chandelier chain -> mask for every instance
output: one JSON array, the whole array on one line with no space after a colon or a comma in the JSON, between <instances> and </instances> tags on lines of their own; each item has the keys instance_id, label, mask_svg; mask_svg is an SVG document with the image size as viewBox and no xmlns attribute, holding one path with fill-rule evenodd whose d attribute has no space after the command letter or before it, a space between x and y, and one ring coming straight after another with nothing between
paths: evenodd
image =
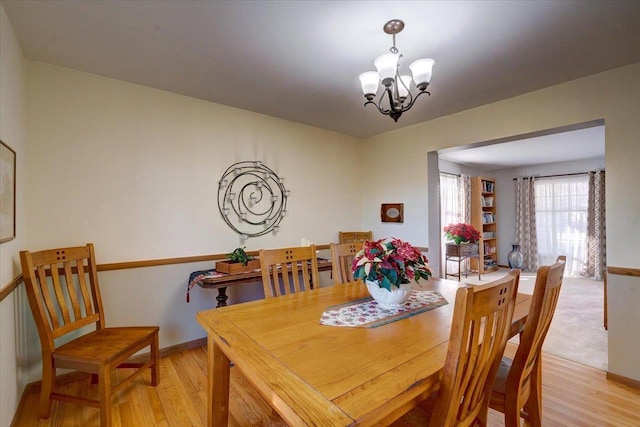
<instances>
[{"instance_id":1,"label":"chandelier chain","mask_svg":"<svg viewBox=\"0 0 640 427\"><path fill-rule=\"evenodd\" d=\"M393 32L392 36L393 38L393 45L390 49L390 52L394 54L396 54L399 52L397 48L396 47L396 32Z\"/></svg>"}]
</instances>

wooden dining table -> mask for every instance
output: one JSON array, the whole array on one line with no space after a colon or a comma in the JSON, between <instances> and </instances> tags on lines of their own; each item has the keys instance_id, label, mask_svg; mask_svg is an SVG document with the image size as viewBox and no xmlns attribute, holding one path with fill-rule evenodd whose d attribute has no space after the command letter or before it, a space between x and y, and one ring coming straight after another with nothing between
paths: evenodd
<instances>
[{"instance_id":1,"label":"wooden dining table","mask_svg":"<svg viewBox=\"0 0 640 427\"><path fill-rule=\"evenodd\" d=\"M386 424L393 421L432 393L438 390L440 375L444 365L450 332L456 291L462 284L456 281L430 278L413 287L417 290L437 291L447 300L448 304L374 328L329 326L320 324L321 315L326 309L369 297L366 287L362 282L346 283L285 296L261 300L198 312L196 318L208 334L208 426L222 427L228 424L230 368L232 361L247 380L290 426L362 426ZM511 335L522 331L530 305L530 295L518 294Z\"/></svg>"}]
</instances>

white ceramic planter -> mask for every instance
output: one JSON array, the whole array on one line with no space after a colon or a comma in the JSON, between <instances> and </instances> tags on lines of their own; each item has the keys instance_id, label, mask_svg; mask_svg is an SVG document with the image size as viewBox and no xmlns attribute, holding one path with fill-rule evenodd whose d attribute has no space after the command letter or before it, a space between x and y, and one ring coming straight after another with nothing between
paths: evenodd
<instances>
[{"instance_id":1,"label":"white ceramic planter","mask_svg":"<svg viewBox=\"0 0 640 427\"><path fill-rule=\"evenodd\" d=\"M409 297L411 294L412 288L412 284L401 284L399 288L394 288L390 291L385 288L379 287L378 282L366 280L366 285L371 295L378 304L385 308L393 308L401 306Z\"/></svg>"}]
</instances>

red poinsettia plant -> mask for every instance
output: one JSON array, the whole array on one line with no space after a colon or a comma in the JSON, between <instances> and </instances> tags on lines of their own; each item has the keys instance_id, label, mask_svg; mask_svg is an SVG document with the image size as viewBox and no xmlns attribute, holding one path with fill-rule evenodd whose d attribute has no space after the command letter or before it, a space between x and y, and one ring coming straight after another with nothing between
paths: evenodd
<instances>
[{"instance_id":1,"label":"red poinsettia plant","mask_svg":"<svg viewBox=\"0 0 640 427\"><path fill-rule=\"evenodd\" d=\"M362 248L355 256L351 267L354 274L354 279L377 281L380 287L389 290L394 286L399 288L401 284L415 280L418 284L420 278L427 279L432 275L427 259L419 250L408 243L396 238L388 238L375 241L365 241Z\"/></svg>"},{"instance_id":2,"label":"red poinsettia plant","mask_svg":"<svg viewBox=\"0 0 640 427\"><path fill-rule=\"evenodd\" d=\"M453 240L457 244L464 242L468 242L473 243L477 242L480 238L480 234L472 225L464 223L459 223L455 224L450 224L444 227L443 231L445 232L446 236L449 240Z\"/></svg>"}]
</instances>

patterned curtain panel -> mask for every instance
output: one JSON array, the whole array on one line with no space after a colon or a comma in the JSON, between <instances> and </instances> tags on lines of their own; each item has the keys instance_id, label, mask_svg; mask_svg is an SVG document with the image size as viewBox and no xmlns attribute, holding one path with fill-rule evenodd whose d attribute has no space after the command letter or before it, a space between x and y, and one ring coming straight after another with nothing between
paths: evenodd
<instances>
[{"instance_id":1,"label":"patterned curtain panel","mask_svg":"<svg viewBox=\"0 0 640 427\"><path fill-rule=\"evenodd\" d=\"M460 222L471 224L471 176L461 174L458 180L460 215ZM461 271L470 271L470 259L465 259L460 266Z\"/></svg>"},{"instance_id":2,"label":"patterned curtain panel","mask_svg":"<svg viewBox=\"0 0 640 427\"><path fill-rule=\"evenodd\" d=\"M589 190L588 203L587 226L587 254L582 275L589 278L602 281L606 267L606 232L605 187L605 171L596 171L594 172L589 172Z\"/></svg>"},{"instance_id":3,"label":"patterned curtain panel","mask_svg":"<svg viewBox=\"0 0 640 427\"><path fill-rule=\"evenodd\" d=\"M522 269L526 271L536 271L539 265L536 224L534 184L534 178L516 178L516 188L516 241L520 246L520 250L523 255L523 264Z\"/></svg>"}]
</instances>

